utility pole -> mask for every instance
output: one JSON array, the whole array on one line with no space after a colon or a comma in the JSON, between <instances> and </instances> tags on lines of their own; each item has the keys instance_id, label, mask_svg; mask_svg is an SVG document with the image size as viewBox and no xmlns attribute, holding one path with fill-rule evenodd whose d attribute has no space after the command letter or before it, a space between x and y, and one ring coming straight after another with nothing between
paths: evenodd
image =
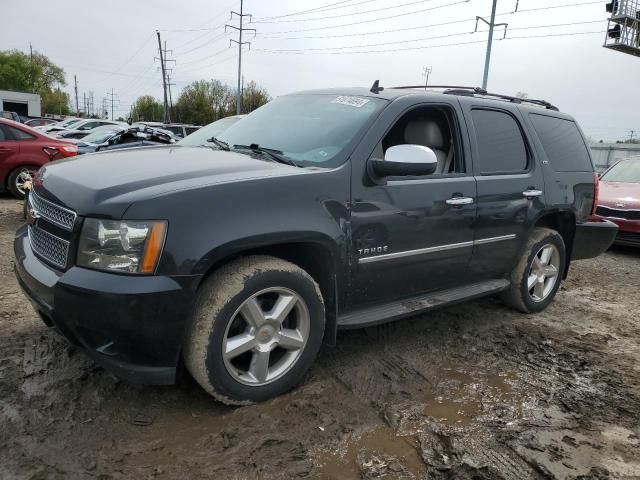
<instances>
[{"instance_id":1,"label":"utility pole","mask_svg":"<svg viewBox=\"0 0 640 480\"><path fill-rule=\"evenodd\" d=\"M230 19L233 19L234 14L239 17L239 27L228 24L225 25L225 33L228 27L237 30L239 33L239 38L237 41L230 38L230 47L232 42L238 44L238 67L237 90L237 114L241 115L241 97L242 93L241 89L242 65L242 47L244 44L248 44L250 49L251 42L243 42L243 31L253 31L255 38L256 29L243 27L243 18L246 16L251 17L251 14L244 14L243 9L243 0L240 0L240 12L231 11Z\"/></svg>"},{"instance_id":2,"label":"utility pole","mask_svg":"<svg viewBox=\"0 0 640 480\"><path fill-rule=\"evenodd\" d=\"M172 96L171 91L171 86L175 86L175 84L172 84L171 81L169 74L167 74L167 84L169 96L169 111L171 115L173 112ZM166 54L166 48L165 50L165 56Z\"/></svg>"},{"instance_id":3,"label":"utility pole","mask_svg":"<svg viewBox=\"0 0 640 480\"><path fill-rule=\"evenodd\" d=\"M76 108L76 112L78 117L80 116L79 107L78 97L78 93L77 78L75 74L74 76L74 88L75 92Z\"/></svg>"},{"instance_id":4,"label":"utility pole","mask_svg":"<svg viewBox=\"0 0 640 480\"><path fill-rule=\"evenodd\" d=\"M162 72L162 88L164 91L164 123L171 123L171 112L169 109L169 99L167 95L167 62L175 62L175 60L167 60L167 43L165 42L163 51L162 46L162 41L160 38L160 32L156 29L156 33L158 36L158 50L160 53L160 58L154 57L160 61L160 65Z\"/></svg>"},{"instance_id":5,"label":"utility pole","mask_svg":"<svg viewBox=\"0 0 640 480\"><path fill-rule=\"evenodd\" d=\"M114 118L114 102L119 102L119 98L116 98L117 94L115 94L113 88L112 88L110 93L108 92L107 91L106 96L110 98L111 106L111 120L115 119Z\"/></svg>"},{"instance_id":6,"label":"utility pole","mask_svg":"<svg viewBox=\"0 0 640 480\"><path fill-rule=\"evenodd\" d=\"M30 45L30 76L31 88L32 92L35 92L34 71L33 66L33 50L31 42Z\"/></svg>"},{"instance_id":7,"label":"utility pole","mask_svg":"<svg viewBox=\"0 0 640 480\"><path fill-rule=\"evenodd\" d=\"M157 35L159 50L161 66L162 74L163 85L164 97L164 123L170 123L170 118L168 104L167 87L165 66L162 45L161 40L160 33L161 32L157 31Z\"/></svg>"},{"instance_id":8,"label":"utility pole","mask_svg":"<svg viewBox=\"0 0 640 480\"><path fill-rule=\"evenodd\" d=\"M482 17L476 15L476 26L475 31L477 32L478 25L478 21L482 21L489 26L489 31L484 70L483 81L482 88L486 90L488 82L489 69L492 49L493 39L494 30L496 26L504 26L505 30L504 34L506 38L506 34L508 25L507 23L502 23L496 24L495 21L497 4L497 0L493 0L491 18L490 23Z\"/></svg>"},{"instance_id":9,"label":"utility pole","mask_svg":"<svg viewBox=\"0 0 640 480\"><path fill-rule=\"evenodd\" d=\"M629 143L633 143L633 139L635 135L635 131L634 130L630 130L629 141Z\"/></svg>"},{"instance_id":10,"label":"utility pole","mask_svg":"<svg viewBox=\"0 0 640 480\"><path fill-rule=\"evenodd\" d=\"M87 103L86 92L83 92L83 110L85 118L88 117Z\"/></svg>"},{"instance_id":11,"label":"utility pole","mask_svg":"<svg viewBox=\"0 0 640 480\"><path fill-rule=\"evenodd\" d=\"M423 76L426 78L425 83L425 91L428 85L430 75L432 72L432 66L426 67L427 66L423 67Z\"/></svg>"}]
</instances>

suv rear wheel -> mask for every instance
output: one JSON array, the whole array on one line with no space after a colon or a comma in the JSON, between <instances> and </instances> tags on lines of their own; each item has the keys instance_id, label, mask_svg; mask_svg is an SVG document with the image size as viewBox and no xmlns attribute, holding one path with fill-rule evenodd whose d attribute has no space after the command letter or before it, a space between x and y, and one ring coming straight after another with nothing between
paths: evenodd
<instances>
[{"instance_id":1,"label":"suv rear wheel","mask_svg":"<svg viewBox=\"0 0 640 480\"><path fill-rule=\"evenodd\" d=\"M525 313L532 313L541 311L549 305L555 296L564 273L566 252L562 236L554 230L542 227L536 227L533 231L523 253L522 258L510 276L511 284L508 290L502 295L505 303Z\"/></svg>"},{"instance_id":2,"label":"suv rear wheel","mask_svg":"<svg viewBox=\"0 0 640 480\"><path fill-rule=\"evenodd\" d=\"M186 367L199 384L217 399L228 404L245 404L262 401L286 392L298 384L315 359L321 345L324 332L324 305L318 285L308 273L294 264L270 256L249 256L227 264L213 274L202 287L197 300L193 319L187 335L184 355Z\"/></svg>"}]
</instances>

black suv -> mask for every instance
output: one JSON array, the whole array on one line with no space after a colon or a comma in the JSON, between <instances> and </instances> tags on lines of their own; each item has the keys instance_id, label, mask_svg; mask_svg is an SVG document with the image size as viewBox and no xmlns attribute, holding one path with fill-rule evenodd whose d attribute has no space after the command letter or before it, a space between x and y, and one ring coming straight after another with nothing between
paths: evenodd
<instances>
[{"instance_id":1,"label":"black suv","mask_svg":"<svg viewBox=\"0 0 640 480\"><path fill-rule=\"evenodd\" d=\"M371 88L311 91L283 96L255 111L204 146L171 146L89 155L44 166L34 180L27 223L18 230L14 244L18 281L46 324L55 327L109 370L135 383L172 384L182 364L210 394L226 403L241 404L264 400L284 392L296 385L313 362L323 341L335 344L337 329L367 326L494 293L522 312L539 312L552 301L573 259L594 257L610 247L617 230L611 222L589 222L597 192L597 179L584 137L574 120L547 103L490 94L480 89L452 88L437 92L403 88L382 89L377 83Z\"/></svg>"}]
</instances>

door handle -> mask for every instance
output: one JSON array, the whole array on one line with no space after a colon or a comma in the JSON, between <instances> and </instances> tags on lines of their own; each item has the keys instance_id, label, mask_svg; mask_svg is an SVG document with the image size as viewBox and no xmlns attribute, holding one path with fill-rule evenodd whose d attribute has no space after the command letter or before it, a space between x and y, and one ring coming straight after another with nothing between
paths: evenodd
<instances>
[{"instance_id":1,"label":"door handle","mask_svg":"<svg viewBox=\"0 0 640 480\"><path fill-rule=\"evenodd\" d=\"M533 189L529 189L522 192L523 196L527 198L533 198L542 196L543 192L541 190Z\"/></svg>"},{"instance_id":2,"label":"door handle","mask_svg":"<svg viewBox=\"0 0 640 480\"><path fill-rule=\"evenodd\" d=\"M446 200L446 204L448 205L457 206L469 205L474 203L474 199L470 197L453 197L451 198Z\"/></svg>"}]
</instances>

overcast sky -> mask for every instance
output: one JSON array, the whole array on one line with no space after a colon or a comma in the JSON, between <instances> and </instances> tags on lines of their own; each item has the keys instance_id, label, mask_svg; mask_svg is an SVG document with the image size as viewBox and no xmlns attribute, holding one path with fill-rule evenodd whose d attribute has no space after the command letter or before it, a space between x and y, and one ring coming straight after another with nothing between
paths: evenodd
<instances>
[{"instance_id":1,"label":"overcast sky","mask_svg":"<svg viewBox=\"0 0 640 480\"><path fill-rule=\"evenodd\" d=\"M423 83L422 67L432 67L430 83L481 86L487 33L485 24L474 34L475 15L490 17L491 0L355 0L339 2L335 0L244 0L244 12L254 14L248 27L257 29L257 35L245 32L252 50L243 52L243 73L246 81L255 80L275 96L293 91L330 86L368 86L377 78L384 86ZM28 52L30 44L66 70L68 83L66 89L72 94L73 74L77 75L81 104L83 92L94 91L96 106L111 88L120 100L116 115L125 116L136 97L148 93L162 99L161 75L153 56L158 56L157 28L176 62L171 76L174 102L180 90L194 80L216 78L235 86L237 75L237 47L229 49L229 38L238 38L235 30L224 33L223 24L229 21L229 10L240 10L240 0L112 0L105 2L78 0L0 0L0 49L17 49ZM508 22L507 40L502 40L503 29L496 32L489 82L490 91L512 94L525 91L530 97L546 99L577 118L587 134L597 141L628 137L631 128L640 134L640 58L602 48L606 26L605 1L557 0L519 0L519 13L513 13L517 0L498 0L498 22ZM313 9L310 13L295 15L290 14Z\"/></svg>"}]
</instances>

